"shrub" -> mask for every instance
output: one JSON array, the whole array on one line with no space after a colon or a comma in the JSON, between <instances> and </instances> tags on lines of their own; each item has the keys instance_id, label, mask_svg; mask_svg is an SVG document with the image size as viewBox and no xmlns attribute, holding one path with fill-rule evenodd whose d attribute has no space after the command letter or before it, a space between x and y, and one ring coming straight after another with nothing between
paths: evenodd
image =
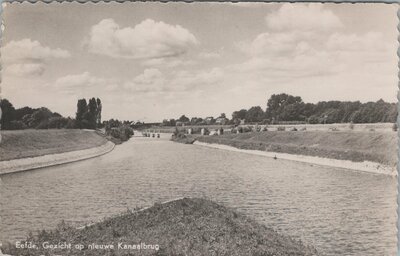
<instances>
[{"instance_id":1,"label":"shrub","mask_svg":"<svg viewBox=\"0 0 400 256\"><path fill-rule=\"evenodd\" d=\"M283 126L279 126L277 129L277 131L284 131L287 129Z\"/></svg>"},{"instance_id":2,"label":"shrub","mask_svg":"<svg viewBox=\"0 0 400 256\"><path fill-rule=\"evenodd\" d=\"M66 124L64 128L69 129L73 129L77 127L76 120L74 119L68 118L68 122Z\"/></svg>"},{"instance_id":3,"label":"shrub","mask_svg":"<svg viewBox=\"0 0 400 256\"><path fill-rule=\"evenodd\" d=\"M308 129L306 127L302 127L301 129L300 127L300 131L306 131Z\"/></svg>"},{"instance_id":4,"label":"shrub","mask_svg":"<svg viewBox=\"0 0 400 256\"><path fill-rule=\"evenodd\" d=\"M114 138L119 139L122 141L127 141L134 133L132 128L126 125L125 125L118 127L114 127L110 129L107 131L107 135L109 135Z\"/></svg>"},{"instance_id":5,"label":"shrub","mask_svg":"<svg viewBox=\"0 0 400 256\"><path fill-rule=\"evenodd\" d=\"M48 129L49 120L47 119L42 121L34 128L39 129Z\"/></svg>"},{"instance_id":6,"label":"shrub","mask_svg":"<svg viewBox=\"0 0 400 256\"><path fill-rule=\"evenodd\" d=\"M253 127L251 126L246 126L244 127L240 127L242 128L242 132L244 133L251 132L253 131Z\"/></svg>"},{"instance_id":7,"label":"shrub","mask_svg":"<svg viewBox=\"0 0 400 256\"><path fill-rule=\"evenodd\" d=\"M48 121L48 128L58 128L58 129L66 127L69 121L69 119L62 117L51 117Z\"/></svg>"},{"instance_id":8,"label":"shrub","mask_svg":"<svg viewBox=\"0 0 400 256\"><path fill-rule=\"evenodd\" d=\"M204 135L209 135L210 133L209 129L208 128L204 128Z\"/></svg>"},{"instance_id":9,"label":"shrub","mask_svg":"<svg viewBox=\"0 0 400 256\"><path fill-rule=\"evenodd\" d=\"M12 122L11 120L7 126L7 129L12 130L20 130L28 128L22 121L17 121L13 120Z\"/></svg>"},{"instance_id":10,"label":"shrub","mask_svg":"<svg viewBox=\"0 0 400 256\"><path fill-rule=\"evenodd\" d=\"M297 131L299 130L295 127L293 127L289 130L292 131Z\"/></svg>"}]
</instances>

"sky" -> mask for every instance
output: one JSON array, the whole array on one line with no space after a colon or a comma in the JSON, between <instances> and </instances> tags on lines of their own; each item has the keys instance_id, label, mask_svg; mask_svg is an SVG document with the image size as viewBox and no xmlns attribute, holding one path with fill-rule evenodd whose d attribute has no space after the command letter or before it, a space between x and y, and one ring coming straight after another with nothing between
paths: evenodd
<instances>
[{"instance_id":1,"label":"sky","mask_svg":"<svg viewBox=\"0 0 400 256\"><path fill-rule=\"evenodd\" d=\"M43 4L17 3L7 4L3 11L4 29L1 51L2 71L1 96L10 100L15 107L29 106L36 107L44 106L65 116L75 117L77 99L99 97L103 104L102 118L150 122L179 117L184 114L190 117L218 116L225 112L229 118L233 111L258 105L265 109L267 100L272 94L287 93L301 97L306 102L333 100L388 101L397 103L397 6L385 4L224 3L137 3L59 3Z\"/></svg>"}]
</instances>

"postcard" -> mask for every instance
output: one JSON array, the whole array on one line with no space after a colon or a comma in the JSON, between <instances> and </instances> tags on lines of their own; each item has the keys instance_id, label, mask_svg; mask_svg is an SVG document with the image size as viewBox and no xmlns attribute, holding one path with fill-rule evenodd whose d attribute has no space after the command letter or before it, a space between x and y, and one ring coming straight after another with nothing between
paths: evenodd
<instances>
[{"instance_id":1,"label":"postcard","mask_svg":"<svg viewBox=\"0 0 400 256\"><path fill-rule=\"evenodd\" d=\"M228 2L125 2L51 3L3 2L1 54L0 227L0 255L273 255L339 255L358 256L397 255L397 229L398 57L397 4L363 3L365 4Z\"/></svg>"}]
</instances>

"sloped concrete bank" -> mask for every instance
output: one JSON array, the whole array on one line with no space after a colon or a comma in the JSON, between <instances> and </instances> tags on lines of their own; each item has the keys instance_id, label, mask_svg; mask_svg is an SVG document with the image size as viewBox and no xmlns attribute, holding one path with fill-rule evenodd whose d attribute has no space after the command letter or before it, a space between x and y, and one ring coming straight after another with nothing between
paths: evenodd
<instances>
[{"instance_id":1,"label":"sloped concrete bank","mask_svg":"<svg viewBox=\"0 0 400 256\"><path fill-rule=\"evenodd\" d=\"M66 152L62 153L43 155L44 156L30 157L10 160L4 161L0 161L0 175L24 171L46 167L79 161L99 156L107 153L113 150L116 145L108 140L105 144L95 147L87 149Z\"/></svg>"},{"instance_id":2,"label":"sloped concrete bank","mask_svg":"<svg viewBox=\"0 0 400 256\"><path fill-rule=\"evenodd\" d=\"M321 157L301 155L266 151L247 149L242 149L231 146L220 144L208 143L196 141L192 144L196 145L203 146L216 149L227 150L237 152L245 153L255 155L264 156L272 158L282 159L326 166L341 168L356 171L360 171L378 174L383 174L393 176L397 176L397 172L396 167L369 161L358 162L354 162L349 160L341 160Z\"/></svg>"}]
</instances>

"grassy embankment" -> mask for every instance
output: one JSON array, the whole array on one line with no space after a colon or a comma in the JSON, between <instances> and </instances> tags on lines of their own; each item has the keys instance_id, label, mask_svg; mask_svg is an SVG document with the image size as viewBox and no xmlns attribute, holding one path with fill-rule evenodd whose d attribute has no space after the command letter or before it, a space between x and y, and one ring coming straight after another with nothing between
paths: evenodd
<instances>
[{"instance_id":1,"label":"grassy embankment","mask_svg":"<svg viewBox=\"0 0 400 256\"><path fill-rule=\"evenodd\" d=\"M53 130L29 130L7 131L1 131L2 140L0 144L0 161L40 156L50 154L54 154L79 150L87 149L103 145L107 142L107 138L100 133L86 130L55 129Z\"/></svg>"},{"instance_id":2,"label":"grassy embankment","mask_svg":"<svg viewBox=\"0 0 400 256\"><path fill-rule=\"evenodd\" d=\"M314 248L305 246L300 242L279 234L273 230L264 226L245 216L225 207L204 199L190 199L186 198L162 204L157 204L141 211L129 212L120 216L109 218L102 222L80 229L60 225L56 230L49 232L42 232L36 236L31 236L28 240L40 248L33 251L38 255L48 253L66 255L233 255L248 255L285 256L318 255ZM40 247L45 240L51 243L65 242L73 244L82 244L86 247L81 251L73 250L45 250ZM159 245L159 250L139 250L135 249L125 250L118 249L118 243L129 244L139 244L142 242L148 245ZM4 252L14 255L30 255L30 249L15 249L15 245L3 245ZM116 247L112 250L93 250L87 249L87 245L92 244L112 244Z\"/></svg>"},{"instance_id":3,"label":"grassy embankment","mask_svg":"<svg viewBox=\"0 0 400 256\"><path fill-rule=\"evenodd\" d=\"M227 145L242 149L249 149L274 152L313 156L344 160L348 160L356 162L369 161L391 166L395 166L397 162L397 132L372 132L338 131L334 132L324 131L267 131L265 132L255 132L236 134L226 134L219 136L201 136L194 138L201 142L221 144Z\"/></svg>"},{"instance_id":4,"label":"grassy embankment","mask_svg":"<svg viewBox=\"0 0 400 256\"><path fill-rule=\"evenodd\" d=\"M201 135L190 135L182 133L177 133L179 134L174 134L171 136L171 140L175 142L186 144L193 144L197 139Z\"/></svg>"}]
</instances>

